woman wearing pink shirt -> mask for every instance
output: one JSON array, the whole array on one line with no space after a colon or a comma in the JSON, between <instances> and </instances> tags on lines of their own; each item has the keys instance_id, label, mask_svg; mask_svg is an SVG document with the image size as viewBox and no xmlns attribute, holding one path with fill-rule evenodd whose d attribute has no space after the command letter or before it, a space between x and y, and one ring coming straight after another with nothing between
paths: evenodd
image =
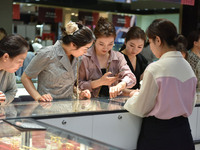
<instances>
[{"instance_id":1,"label":"woman wearing pink shirt","mask_svg":"<svg viewBox=\"0 0 200 150\"><path fill-rule=\"evenodd\" d=\"M183 57L179 50L184 48L184 38L182 35L178 35L175 25L170 21L163 19L155 19L147 29L147 35L149 39L150 47L154 54L159 60L149 65L144 72L143 82L139 94L128 99L124 107L133 114L138 116L143 117L143 121L137 146L137 150L194 150L194 146L189 123L188 120L188 116L191 115L194 105L197 80L193 71L188 62Z\"/></svg>"},{"instance_id":2,"label":"woman wearing pink shirt","mask_svg":"<svg viewBox=\"0 0 200 150\"><path fill-rule=\"evenodd\" d=\"M110 98L113 98L120 94L122 90L126 88L130 88L135 85L136 79L134 75L131 71L123 55L119 52L112 50L116 34L114 25L106 19L101 17L98 21L94 32L96 39L95 43L87 52L83 57L79 72L79 86L81 90L88 89L90 90L92 97L103 97L110 96Z\"/></svg>"}]
</instances>

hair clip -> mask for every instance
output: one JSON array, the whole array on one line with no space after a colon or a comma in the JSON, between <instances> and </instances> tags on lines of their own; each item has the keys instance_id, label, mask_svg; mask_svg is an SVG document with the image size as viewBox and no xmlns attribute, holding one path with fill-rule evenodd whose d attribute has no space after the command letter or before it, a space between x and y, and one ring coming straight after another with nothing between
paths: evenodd
<instances>
[{"instance_id":1,"label":"hair clip","mask_svg":"<svg viewBox=\"0 0 200 150\"><path fill-rule=\"evenodd\" d=\"M78 29L79 31L78 25L74 22L70 21L70 22L66 24L65 29L67 31L65 31L67 35L73 35L75 31L76 32Z\"/></svg>"}]
</instances>

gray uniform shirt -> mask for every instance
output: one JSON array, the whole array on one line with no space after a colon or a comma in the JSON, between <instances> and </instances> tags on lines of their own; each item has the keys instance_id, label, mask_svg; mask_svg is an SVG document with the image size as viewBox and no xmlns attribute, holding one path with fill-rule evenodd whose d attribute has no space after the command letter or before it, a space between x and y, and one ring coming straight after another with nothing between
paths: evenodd
<instances>
[{"instance_id":1,"label":"gray uniform shirt","mask_svg":"<svg viewBox=\"0 0 200 150\"><path fill-rule=\"evenodd\" d=\"M39 50L36 54L36 55L26 69L25 72L29 77L34 78L38 77L38 91L41 95L45 94L50 93L54 100L55 99L60 99L69 98L73 96L73 87L76 79L77 71L77 59L74 58L73 62L71 64L69 59L64 50L62 47L62 41L57 41L54 45L43 48Z\"/></svg>"},{"instance_id":2,"label":"gray uniform shirt","mask_svg":"<svg viewBox=\"0 0 200 150\"><path fill-rule=\"evenodd\" d=\"M14 73L10 73L2 70L0 70L0 91L1 91L5 94L6 98L5 102L1 104L4 105L11 103L13 101L17 91L16 82L15 74Z\"/></svg>"}]
</instances>

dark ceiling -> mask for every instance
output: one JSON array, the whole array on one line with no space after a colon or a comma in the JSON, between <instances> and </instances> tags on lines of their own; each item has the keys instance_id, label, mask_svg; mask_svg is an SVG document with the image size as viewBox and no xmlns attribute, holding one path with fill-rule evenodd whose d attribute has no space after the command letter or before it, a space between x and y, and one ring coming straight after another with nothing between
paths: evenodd
<instances>
[{"instance_id":1,"label":"dark ceiling","mask_svg":"<svg viewBox=\"0 0 200 150\"><path fill-rule=\"evenodd\" d=\"M40 4L44 5L57 6L74 8L83 9L87 9L99 11L117 12L124 13L143 14L153 14L172 13L179 13L180 8L180 4L179 3L165 2L157 0L140 0L129 3L124 3L114 2L111 0L13 0L13 2L24 3Z\"/></svg>"}]
</instances>

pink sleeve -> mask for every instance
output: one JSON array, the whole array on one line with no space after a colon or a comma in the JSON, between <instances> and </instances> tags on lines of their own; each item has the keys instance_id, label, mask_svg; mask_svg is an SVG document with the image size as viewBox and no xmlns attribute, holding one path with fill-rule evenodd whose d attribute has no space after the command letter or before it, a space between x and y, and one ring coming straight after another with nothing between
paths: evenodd
<instances>
[{"instance_id":1,"label":"pink sleeve","mask_svg":"<svg viewBox=\"0 0 200 150\"><path fill-rule=\"evenodd\" d=\"M121 82L122 81L127 83L127 88L132 88L136 83L136 78L134 74L132 72L127 64L127 62L124 57L123 54L119 53L118 52L119 62L120 60L119 67L120 68L119 71L120 71L119 76L121 78Z\"/></svg>"},{"instance_id":2,"label":"pink sleeve","mask_svg":"<svg viewBox=\"0 0 200 150\"><path fill-rule=\"evenodd\" d=\"M79 87L81 90L85 90L86 89L90 90L90 92L92 91L91 84L91 80L87 80L89 75L89 72L88 67L89 69L87 58L83 56L83 57L79 70Z\"/></svg>"}]
</instances>

